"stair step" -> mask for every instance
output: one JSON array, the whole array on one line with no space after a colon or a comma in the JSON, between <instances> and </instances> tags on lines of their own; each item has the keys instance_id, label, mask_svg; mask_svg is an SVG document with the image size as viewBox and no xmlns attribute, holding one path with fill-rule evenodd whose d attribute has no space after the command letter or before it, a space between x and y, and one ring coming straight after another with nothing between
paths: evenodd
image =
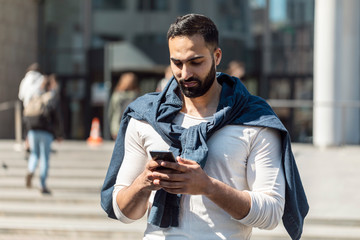
<instances>
[{"instance_id":1,"label":"stair step","mask_svg":"<svg viewBox=\"0 0 360 240\"><path fill-rule=\"evenodd\" d=\"M42 203L51 202L55 203L62 202L70 204L73 203L82 204L88 202L94 202L98 204L100 203L100 197L99 190L95 193L91 191L81 191L65 189L59 189L53 190L51 195L47 196L42 195L39 190L34 188L30 189L19 189L7 188L9 189L0 188L0 204L3 201L10 201L19 203L26 202L44 202Z\"/></svg>"},{"instance_id":2,"label":"stair step","mask_svg":"<svg viewBox=\"0 0 360 240\"><path fill-rule=\"evenodd\" d=\"M80 204L76 203L52 202L27 202L20 204L18 202L6 201L1 201L0 212L2 216L25 216L40 217L65 218L98 218L102 219L107 216L101 208L99 203L91 202L84 202Z\"/></svg>"},{"instance_id":3,"label":"stair step","mask_svg":"<svg viewBox=\"0 0 360 240\"><path fill-rule=\"evenodd\" d=\"M69 168L54 168L52 165L49 170L49 178L92 178L101 179L103 180L106 174L107 168L94 168L82 169L80 172L79 169ZM7 176L7 178L11 177L19 179L24 178L26 173L27 173L27 168L25 167L21 167L23 168L10 168L6 170L6 172L2 171L2 173L0 173L0 179L1 177L2 176ZM39 176L38 175L38 170L37 170L35 175Z\"/></svg>"},{"instance_id":4,"label":"stair step","mask_svg":"<svg viewBox=\"0 0 360 240\"><path fill-rule=\"evenodd\" d=\"M302 240L350 240L356 240L360 239L360 227L346 226L339 226L324 224L318 223L320 224L312 224L315 222L309 224L305 223L303 231ZM278 239L282 240L289 239L289 237L284 227L280 223L277 228L271 231L257 229L253 229L253 234L251 240L273 240ZM310 223L312 219L308 219Z\"/></svg>"},{"instance_id":5,"label":"stair step","mask_svg":"<svg viewBox=\"0 0 360 240\"><path fill-rule=\"evenodd\" d=\"M55 178L51 176L49 176L47 180L47 185L51 188L63 188L74 189L81 188L94 189L98 189L100 192L100 189L103 183L104 177L102 178L81 178L77 179L69 178L71 179L65 178ZM1 179L0 184L0 188L24 188L25 186L25 176L21 178L11 176L4 179L0 178ZM40 182L40 180L38 176L34 176L32 181L35 186Z\"/></svg>"},{"instance_id":6,"label":"stair step","mask_svg":"<svg viewBox=\"0 0 360 240\"><path fill-rule=\"evenodd\" d=\"M45 236L49 236L49 239L53 239L53 237L64 237L68 239L137 239L141 239L146 222L144 221L140 221L135 224L124 224L118 221L106 218L102 219L83 219L55 218L46 217L36 218L32 217L4 216L6 217L0 216L0 236L9 235L21 235L25 236L28 235L32 237L23 239L34 239L32 235Z\"/></svg>"},{"instance_id":7,"label":"stair step","mask_svg":"<svg viewBox=\"0 0 360 240\"><path fill-rule=\"evenodd\" d=\"M69 161L62 161L58 159L54 159L52 156L50 159L50 168L53 169L75 169L79 170L80 169L104 169L106 170L109 164L109 161L110 157L108 158L104 158L104 160L105 161L93 161L85 159L81 160L73 161L67 160ZM4 159L0 162L7 164L8 169L26 169L28 163L24 160L8 160ZM99 156L99 158L103 158L103 157Z\"/></svg>"}]
</instances>

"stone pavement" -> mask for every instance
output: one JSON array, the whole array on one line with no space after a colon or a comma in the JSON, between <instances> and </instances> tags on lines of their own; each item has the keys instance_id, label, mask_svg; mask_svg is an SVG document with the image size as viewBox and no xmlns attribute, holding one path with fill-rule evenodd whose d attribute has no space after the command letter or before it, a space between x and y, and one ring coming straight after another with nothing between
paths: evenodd
<instances>
[{"instance_id":1,"label":"stone pavement","mask_svg":"<svg viewBox=\"0 0 360 240\"><path fill-rule=\"evenodd\" d=\"M301 144L293 144L293 150L310 206L310 210L305 222L303 235L302 239L326 239L335 240L360 239L360 194L357 189L360 189L360 146L347 146L322 149L317 148L311 145ZM284 228L281 225L272 231L262 231L254 228L253 235L261 237L264 239L270 239L270 235L274 239L289 239L286 235Z\"/></svg>"},{"instance_id":2,"label":"stone pavement","mask_svg":"<svg viewBox=\"0 0 360 240\"><path fill-rule=\"evenodd\" d=\"M38 189L38 170L33 182L35 186L31 189L26 189L24 185L24 178L26 171L26 162L24 158L24 152L14 150L17 148L13 141L0 140L0 240L50 240L141 239L146 220L127 225L108 218L101 208L99 192L109 163L114 142L106 142L98 148L90 147L83 141L65 141L61 143L54 143L53 147L56 152L52 154L48 184L53 194L49 196L42 196ZM360 195L358 191L360 184L360 146L347 146L336 148L318 149L311 145L293 144L293 149L310 205L310 211L306 220L302 239L308 240L323 239L360 239ZM276 229L269 231L254 229L252 240L273 239L289 239L281 223Z\"/></svg>"}]
</instances>

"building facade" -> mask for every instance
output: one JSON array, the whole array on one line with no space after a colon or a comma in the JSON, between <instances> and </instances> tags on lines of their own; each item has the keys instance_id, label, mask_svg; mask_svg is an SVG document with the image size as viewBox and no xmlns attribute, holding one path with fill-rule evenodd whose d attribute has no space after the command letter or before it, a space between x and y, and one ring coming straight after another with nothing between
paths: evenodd
<instances>
[{"instance_id":1,"label":"building facade","mask_svg":"<svg viewBox=\"0 0 360 240\"><path fill-rule=\"evenodd\" d=\"M107 131L106 120L106 101L114 83L126 69L110 72L110 85L104 84L105 75L104 71L106 59L104 50L110 43L129 43L147 56L160 69L169 65L166 33L169 26L177 16L193 12L207 15L217 24L220 34L220 46L223 51L223 59L219 71L227 71L230 62L235 60L245 65L245 75L241 78L250 91L268 100L289 130L293 140L297 142L313 142L315 131L312 125L317 125L314 119L314 87L318 81L314 77L314 70L315 3L323 0L198 0L80 0L76 1L68 0L43 0L30 2L38 7L33 12L38 18L37 59L43 67L46 73L56 73L61 84L63 108L67 138L85 139L88 135L92 118L97 117L102 119L103 132L105 136ZM136 71L141 80L144 92L155 90L156 81L162 79L162 71ZM343 16L346 16L345 4L340 0L330 0L336 2L338 9L344 9ZM354 30L359 21L353 16L354 26ZM351 76L355 81L360 82L356 74ZM358 120L350 116L354 123L360 125ZM350 4L355 4L356 0L349 0ZM354 47L355 53L359 54L359 49ZM335 18L335 25L340 18ZM93 99L103 99L97 102ZM325 80L324 85L330 84ZM347 64L341 66L346 69ZM359 112L359 108L353 110Z\"/></svg>"},{"instance_id":2,"label":"building facade","mask_svg":"<svg viewBox=\"0 0 360 240\"><path fill-rule=\"evenodd\" d=\"M123 0L119 1L103 0L62 1L46 0L39 6L42 12L40 38L43 43L40 52L40 58L48 71L57 73L62 80L64 88L66 88L65 101L70 107L66 114L68 120L69 138L82 138L88 133L90 120L95 115L103 119L104 111L102 104L91 103L91 90L93 84L104 81L103 64L103 50L109 42L130 42L160 66L169 65L166 33L169 26L177 16L192 12L204 14L212 18L218 27L220 34L220 45L223 51L223 58L219 70L226 72L229 62L236 60L244 63L247 73L243 78L244 82L254 94L258 94L266 99L271 98L287 100L299 98L312 99L313 34L314 2L301 0L282 0L278 1L260 0L237 0L231 1L211 0L185 1L179 0L169 1L163 0L137 1ZM296 141L311 141L312 131L312 109L302 110L291 108L275 108L285 125L290 129ZM152 75L152 80L161 78L161 76ZM295 119L302 119L301 128ZM118 73L111 76L116 80ZM82 89L80 94L76 89Z\"/></svg>"}]
</instances>

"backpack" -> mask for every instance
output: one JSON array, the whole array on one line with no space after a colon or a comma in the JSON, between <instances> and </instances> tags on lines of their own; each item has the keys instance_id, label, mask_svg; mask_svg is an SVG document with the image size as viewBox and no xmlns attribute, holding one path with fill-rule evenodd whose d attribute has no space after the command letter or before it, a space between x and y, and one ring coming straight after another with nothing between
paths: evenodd
<instances>
[{"instance_id":1,"label":"backpack","mask_svg":"<svg viewBox=\"0 0 360 240\"><path fill-rule=\"evenodd\" d=\"M40 129L45 127L49 123L50 119L51 112L55 109L54 104L55 95L53 92L49 91L42 94L33 96L25 107L23 113L25 123L28 129Z\"/></svg>"}]
</instances>

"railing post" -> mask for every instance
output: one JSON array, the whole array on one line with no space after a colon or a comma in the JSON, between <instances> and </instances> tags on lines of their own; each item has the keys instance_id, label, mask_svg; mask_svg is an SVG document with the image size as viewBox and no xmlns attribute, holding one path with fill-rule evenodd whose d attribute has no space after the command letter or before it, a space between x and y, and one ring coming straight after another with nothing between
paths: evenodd
<instances>
[{"instance_id":1,"label":"railing post","mask_svg":"<svg viewBox=\"0 0 360 240\"><path fill-rule=\"evenodd\" d=\"M15 107L14 111L15 115L15 137L16 143L21 144L22 140L22 109L21 102L19 101L15 101Z\"/></svg>"},{"instance_id":2,"label":"railing post","mask_svg":"<svg viewBox=\"0 0 360 240\"><path fill-rule=\"evenodd\" d=\"M346 107L347 107L345 103L341 103L340 105L341 111L341 116L342 114L341 121L341 145L345 145L346 143L346 125L347 121L346 116Z\"/></svg>"}]
</instances>

